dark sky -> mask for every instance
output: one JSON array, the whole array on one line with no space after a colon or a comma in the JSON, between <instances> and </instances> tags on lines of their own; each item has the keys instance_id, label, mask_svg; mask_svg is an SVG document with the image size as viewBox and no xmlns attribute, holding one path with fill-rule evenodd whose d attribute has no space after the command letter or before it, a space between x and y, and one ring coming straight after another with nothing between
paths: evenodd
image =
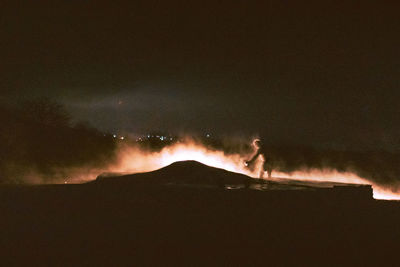
<instances>
[{"instance_id":1,"label":"dark sky","mask_svg":"<svg viewBox=\"0 0 400 267\"><path fill-rule=\"evenodd\" d=\"M400 5L392 1L287 1L277 0L260 2L214 1L130 1L130 5L113 1L103 4L99 1L48 1L29 1L25 4L0 4L0 97L2 101L15 101L38 96L49 96L65 104L74 117L89 121L97 127L106 130L141 133L150 130L210 132L228 134L261 134L270 142L305 144L342 148L368 148L400 149L400 114L398 104L400 97Z\"/></svg>"}]
</instances>

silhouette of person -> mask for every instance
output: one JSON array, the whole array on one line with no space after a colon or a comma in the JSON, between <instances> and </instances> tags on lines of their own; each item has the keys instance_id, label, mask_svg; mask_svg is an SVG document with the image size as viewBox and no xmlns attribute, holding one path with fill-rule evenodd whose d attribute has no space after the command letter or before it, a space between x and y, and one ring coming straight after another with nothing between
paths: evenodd
<instances>
[{"instance_id":1,"label":"silhouette of person","mask_svg":"<svg viewBox=\"0 0 400 267\"><path fill-rule=\"evenodd\" d=\"M271 178L272 172L272 163L270 158L266 156L266 151L260 139L255 139L253 142L253 146L257 149L255 154L254 155L251 159L245 162L245 165L248 166L251 164L259 157L263 160L263 164L261 169L259 178L263 179L264 172L266 171L268 175L268 178Z\"/></svg>"}]
</instances>

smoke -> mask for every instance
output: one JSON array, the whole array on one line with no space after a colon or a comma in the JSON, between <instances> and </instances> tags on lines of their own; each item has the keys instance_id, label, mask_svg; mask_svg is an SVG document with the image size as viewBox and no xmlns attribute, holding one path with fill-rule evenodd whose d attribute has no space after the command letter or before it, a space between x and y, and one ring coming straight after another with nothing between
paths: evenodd
<instances>
[{"instance_id":1,"label":"smoke","mask_svg":"<svg viewBox=\"0 0 400 267\"><path fill-rule=\"evenodd\" d=\"M374 197L380 199L400 199L400 182L396 179L396 175L393 157L399 156L383 152L357 152L335 151L322 151L308 148L288 147L267 147L267 158L272 161L273 171L273 177L305 181L316 181L359 184L372 184L374 192ZM251 140L233 137L220 139L195 139L187 137L176 143L164 147L157 151L144 148L136 144L121 144L116 151L116 161L108 166L105 172L118 173L131 173L146 172L158 169L177 161L188 160L194 160L210 166L247 175L258 179L263 162L260 156L252 168L246 167L244 163L254 154L255 148L252 144ZM95 179L94 175L88 179Z\"/></svg>"},{"instance_id":2,"label":"smoke","mask_svg":"<svg viewBox=\"0 0 400 267\"><path fill-rule=\"evenodd\" d=\"M118 153L118 163L112 169L124 172L143 172L161 168L177 161L194 160L209 166L225 169L234 172L239 172L248 175L254 175L251 171L246 169L243 163L248 156L248 153L241 153L227 152L221 149L214 148L205 144L190 138L185 138L180 141L172 145L164 147L159 151L146 151L137 147L121 147Z\"/></svg>"},{"instance_id":3,"label":"smoke","mask_svg":"<svg viewBox=\"0 0 400 267\"><path fill-rule=\"evenodd\" d=\"M104 158L100 161L67 167L55 167L45 172L33 167L23 168L19 165L8 164L7 169L18 177L18 182L33 184L48 183L81 183L93 180L100 175L109 175L147 172L159 169L177 161L194 160L209 166L223 169L257 178L262 168L262 157L258 158L252 168L245 166L244 162L250 159L256 151L251 139L237 137L221 138L194 138L184 137L172 143L156 148L132 141L127 140L118 142L113 152L108 154L110 158ZM400 173L395 165L399 155L386 152L373 152L323 151L309 148L266 146L266 158L271 161L273 169L272 178L284 178L302 181L316 181L362 184L372 184L375 198L382 199L400 199L400 182L395 177Z\"/></svg>"},{"instance_id":4,"label":"smoke","mask_svg":"<svg viewBox=\"0 0 400 267\"><path fill-rule=\"evenodd\" d=\"M144 139L137 142L129 138L122 140L100 132L84 123L72 123L69 116L61 105L48 99L40 99L23 103L19 106L0 105L0 183L26 183L30 184L51 183L81 183L95 179L99 174L116 173L135 173L156 170L177 161L194 160L210 166L244 174L255 178L259 176L263 164L261 156L250 169L244 164L255 152L255 147L252 141L257 138L262 139L264 155L273 169L273 177L287 178L301 180L324 181L364 184L371 184L374 189L374 196L381 198L400 198L400 153L385 151L352 151L281 145L273 140L258 136L251 138L231 134L217 138L211 134L201 137L174 137L172 141L157 138L153 140Z\"/></svg>"},{"instance_id":5,"label":"smoke","mask_svg":"<svg viewBox=\"0 0 400 267\"><path fill-rule=\"evenodd\" d=\"M399 199L400 193L400 171L399 166L400 158L400 154L386 151L349 151L327 150L316 149L304 147L270 147L271 155L275 162L274 169L283 172L289 177L316 180L330 180L339 182L371 184L374 188L374 196L381 198Z\"/></svg>"},{"instance_id":6,"label":"smoke","mask_svg":"<svg viewBox=\"0 0 400 267\"><path fill-rule=\"evenodd\" d=\"M272 147L267 147L267 158L272 161L273 171L273 177L286 178L305 181L319 181L358 184L372 184L375 198L384 199L400 199L400 181L396 179L395 159L398 155L385 152L359 152L337 151L323 151L309 148L287 147ZM244 164L256 151L250 139L230 138L207 140L185 138L179 142L165 147L158 151L145 150L138 146L122 146L118 148L117 163L110 167L108 171L129 173L146 172L161 168L177 161L188 160L194 160L209 166L220 168L230 171L244 174L257 179L263 163L260 156L252 168L248 168Z\"/></svg>"}]
</instances>

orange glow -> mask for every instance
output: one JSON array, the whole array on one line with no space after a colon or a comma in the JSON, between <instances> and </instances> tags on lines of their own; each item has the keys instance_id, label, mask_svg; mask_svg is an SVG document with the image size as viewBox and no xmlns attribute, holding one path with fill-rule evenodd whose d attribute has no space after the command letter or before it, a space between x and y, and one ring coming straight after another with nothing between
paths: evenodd
<instances>
[{"instance_id":1,"label":"orange glow","mask_svg":"<svg viewBox=\"0 0 400 267\"><path fill-rule=\"evenodd\" d=\"M256 168L252 171L245 166L244 162L250 158L251 154L246 153L242 154L227 154L222 151L208 149L202 144L191 141L186 141L170 146L166 147L159 152L147 152L135 147L121 148L119 152L119 158L118 163L108 168L106 172L133 173L147 172L159 169L178 161L193 160L209 166L224 169L228 171L244 174L254 178L258 178L262 162L262 157L259 157L256 162ZM280 178L287 178L292 180L305 181L348 183L355 184L371 184L373 188L373 197L376 199L400 200L400 193L396 193L386 189L363 178L350 171L346 172L342 172L332 169L306 169L288 173L273 171L273 177ZM95 171L91 170L91 175L86 176L85 181L95 179L94 175ZM97 176L100 172L97 170Z\"/></svg>"},{"instance_id":2,"label":"orange glow","mask_svg":"<svg viewBox=\"0 0 400 267\"><path fill-rule=\"evenodd\" d=\"M392 192L392 191L381 188L378 186L373 185L373 196L375 199L390 200L400 200L400 194L398 193Z\"/></svg>"},{"instance_id":3,"label":"orange glow","mask_svg":"<svg viewBox=\"0 0 400 267\"><path fill-rule=\"evenodd\" d=\"M180 143L166 147L159 152L147 153L135 148L129 148L121 151L119 164L113 167L113 171L132 172L143 172L152 171L166 166L178 161L192 160L197 161L206 165L227 170L232 172L241 173L252 177L256 177L256 173L249 170L244 164L245 160L248 159L249 155L233 154L228 155L221 151L210 150L200 144L189 141L188 142Z\"/></svg>"}]
</instances>

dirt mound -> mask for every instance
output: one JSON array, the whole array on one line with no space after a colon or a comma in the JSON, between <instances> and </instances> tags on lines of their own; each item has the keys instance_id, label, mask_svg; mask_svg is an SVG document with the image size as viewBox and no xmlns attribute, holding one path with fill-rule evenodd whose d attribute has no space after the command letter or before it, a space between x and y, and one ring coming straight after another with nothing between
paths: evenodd
<instances>
[{"instance_id":1,"label":"dirt mound","mask_svg":"<svg viewBox=\"0 0 400 267\"><path fill-rule=\"evenodd\" d=\"M218 185L222 186L225 184L244 184L249 182L251 178L245 175L231 172L222 169L211 167L195 161L179 161L158 170L150 172L118 176L100 176L96 179L95 183L153 183L155 184L160 183L164 184L167 183L186 184L209 185Z\"/></svg>"}]
</instances>

